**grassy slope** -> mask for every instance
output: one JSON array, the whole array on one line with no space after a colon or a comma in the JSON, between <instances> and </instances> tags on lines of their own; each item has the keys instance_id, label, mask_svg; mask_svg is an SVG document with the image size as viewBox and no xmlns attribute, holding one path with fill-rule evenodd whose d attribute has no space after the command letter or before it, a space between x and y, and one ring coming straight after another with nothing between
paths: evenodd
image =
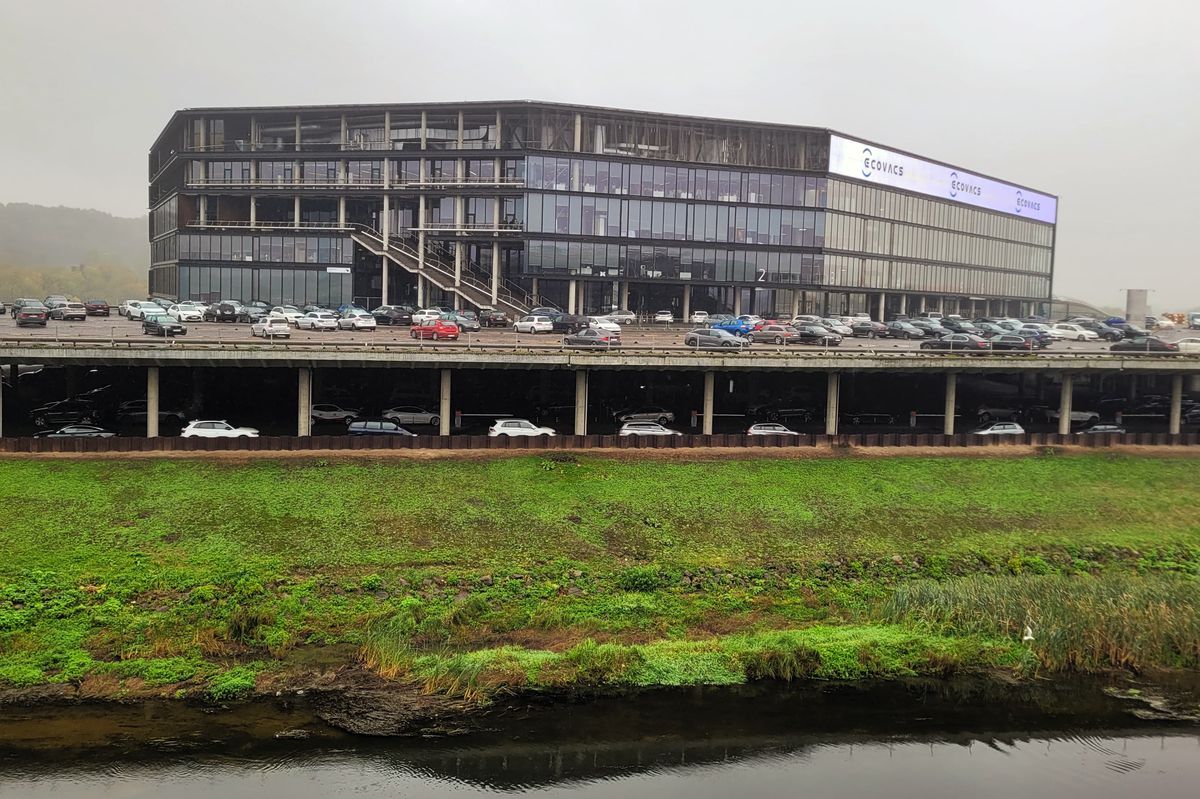
<instances>
[{"instance_id":1,"label":"grassy slope","mask_svg":"<svg viewBox=\"0 0 1200 799\"><path fill-rule=\"evenodd\" d=\"M753 635L786 628L876 624L895 585L915 579L1015 573L1195 572L1200 555L1196 461L1123 458L1106 455L992 460L963 458L800 461L631 462L586 458L575 464L535 457L479 462L389 463L263 462L239 465L192 462L0 461L0 497L6 521L0 544L0 682L24 684L102 674L157 683L215 680L218 694L244 687L256 670L303 658L313 644L367 644L368 660L422 676L431 684L463 650L495 651L511 673L513 644L570 653L588 638L628 647L689 639ZM924 664L941 642L902 645L893 672ZM631 683L657 679L642 647ZM537 669L521 668L525 681L541 684Z\"/></svg>"}]
</instances>

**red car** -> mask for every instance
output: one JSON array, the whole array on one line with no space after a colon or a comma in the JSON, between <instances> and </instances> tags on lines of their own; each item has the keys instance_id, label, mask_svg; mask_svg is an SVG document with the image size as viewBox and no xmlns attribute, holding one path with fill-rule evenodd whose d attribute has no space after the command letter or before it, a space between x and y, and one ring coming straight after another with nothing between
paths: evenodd
<instances>
[{"instance_id":1,"label":"red car","mask_svg":"<svg viewBox=\"0 0 1200 799\"><path fill-rule=\"evenodd\" d=\"M415 339L431 339L436 341L440 339L457 340L459 336L459 329L456 324L442 319L437 319L431 321L415 324L410 328L410 336Z\"/></svg>"},{"instance_id":2,"label":"red car","mask_svg":"<svg viewBox=\"0 0 1200 799\"><path fill-rule=\"evenodd\" d=\"M90 299L83 302L87 315L92 316L110 316L110 306L106 301L97 299Z\"/></svg>"},{"instance_id":3,"label":"red car","mask_svg":"<svg viewBox=\"0 0 1200 799\"><path fill-rule=\"evenodd\" d=\"M36 325L47 326L49 315L49 310L44 306L39 305L35 306L27 305L23 305L17 312L15 316L17 326Z\"/></svg>"}]
</instances>

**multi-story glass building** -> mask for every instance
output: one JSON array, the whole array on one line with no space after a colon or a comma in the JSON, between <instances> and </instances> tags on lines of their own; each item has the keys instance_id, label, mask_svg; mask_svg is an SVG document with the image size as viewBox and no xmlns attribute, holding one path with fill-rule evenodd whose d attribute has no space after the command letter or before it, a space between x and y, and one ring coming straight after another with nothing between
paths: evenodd
<instances>
[{"instance_id":1,"label":"multi-story glass building","mask_svg":"<svg viewBox=\"0 0 1200 799\"><path fill-rule=\"evenodd\" d=\"M667 115L583 106L520 101L477 103L186 109L175 113L149 151L150 293L159 297L326 305L400 303L493 307L519 312L543 303L590 314L612 309L774 313L942 312L1025 314L1043 309L1051 297L1057 197L823 129Z\"/></svg>"}]
</instances>

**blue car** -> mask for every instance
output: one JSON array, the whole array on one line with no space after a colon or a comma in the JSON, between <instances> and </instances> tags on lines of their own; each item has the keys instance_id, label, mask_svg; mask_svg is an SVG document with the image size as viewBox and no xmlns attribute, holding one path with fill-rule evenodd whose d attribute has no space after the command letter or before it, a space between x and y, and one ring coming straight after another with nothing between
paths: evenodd
<instances>
[{"instance_id":1,"label":"blue car","mask_svg":"<svg viewBox=\"0 0 1200 799\"><path fill-rule=\"evenodd\" d=\"M755 328L750 324L735 318L727 320L719 321L710 324L709 328L722 330L738 336L747 336Z\"/></svg>"}]
</instances>

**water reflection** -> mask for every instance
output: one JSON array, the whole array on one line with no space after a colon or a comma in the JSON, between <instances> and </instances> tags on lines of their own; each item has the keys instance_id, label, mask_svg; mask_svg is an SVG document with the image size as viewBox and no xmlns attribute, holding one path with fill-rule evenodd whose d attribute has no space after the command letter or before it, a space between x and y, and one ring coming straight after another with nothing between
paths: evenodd
<instances>
[{"instance_id":1,"label":"water reflection","mask_svg":"<svg viewBox=\"0 0 1200 799\"><path fill-rule=\"evenodd\" d=\"M551 796L773 797L777 796L998 797L1028 799L1086 789L1089 799L1112 797L1195 797L1200 783L1200 738L1195 727L1142 722L1129 714L1129 704L1103 696L1094 684L997 686L971 682L896 685L772 687L664 691L633 697L564 704L525 704L499 709L480 720L472 734L450 739L381 739L350 736L325 726L307 705L261 705L231 713L213 713L169 703L139 708L85 708L29 711L0 719L0 796L42 797L145 796L306 799L343 794L442 797L536 792Z\"/></svg>"}]
</instances>

